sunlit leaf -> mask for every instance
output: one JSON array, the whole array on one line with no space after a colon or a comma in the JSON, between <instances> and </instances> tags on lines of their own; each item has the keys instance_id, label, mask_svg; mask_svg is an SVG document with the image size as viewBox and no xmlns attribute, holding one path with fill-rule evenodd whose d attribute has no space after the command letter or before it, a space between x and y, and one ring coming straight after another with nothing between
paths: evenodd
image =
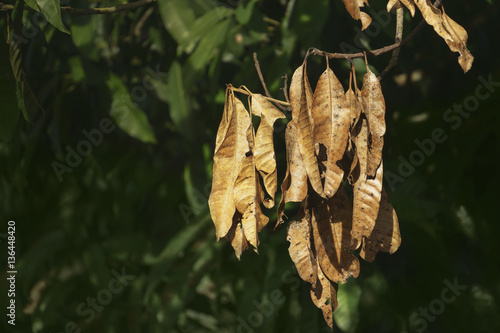
<instances>
[{"instance_id":1,"label":"sunlit leaf","mask_svg":"<svg viewBox=\"0 0 500 333\"><path fill-rule=\"evenodd\" d=\"M290 87L290 102L292 109L292 118L298 123L298 140L299 148L310 183L315 191L322 196L324 195L314 146L313 137L313 126L311 118L311 112L307 97L308 94L312 96L311 88L307 76L305 61L304 64L297 68L292 77Z\"/></svg>"},{"instance_id":2,"label":"sunlit leaf","mask_svg":"<svg viewBox=\"0 0 500 333\"><path fill-rule=\"evenodd\" d=\"M261 121L255 137L255 161L256 167L262 176L267 193L271 196L270 200L263 201L267 209L274 206L274 198L277 188L277 175L276 160L273 141L274 123L277 119L285 118L285 115L274 106L261 95L259 94L252 94L251 112L254 114L261 117Z\"/></svg>"},{"instance_id":3,"label":"sunlit leaf","mask_svg":"<svg viewBox=\"0 0 500 333\"><path fill-rule=\"evenodd\" d=\"M466 72L471 68L474 58L467 48L466 43L467 43L468 35L465 29L449 17L444 11L444 6L441 11L433 5L429 0L414 0L426 22L433 27L437 34L444 39L451 51L460 53L458 61L464 72Z\"/></svg>"},{"instance_id":4,"label":"sunlit leaf","mask_svg":"<svg viewBox=\"0 0 500 333\"><path fill-rule=\"evenodd\" d=\"M382 151L384 143L384 135L386 130L385 119L385 102L379 80L367 67L367 72L363 78L363 86L361 92L363 111L366 115L368 128L368 151L367 168L366 173L368 177L374 177L382 160Z\"/></svg>"},{"instance_id":5,"label":"sunlit leaf","mask_svg":"<svg viewBox=\"0 0 500 333\"><path fill-rule=\"evenodd\" d=\"M300 276L303 280L315 285L316 283L318 272L318 266L312 248L311 238L310 213L304 213L302 219L299 221L292 221L288 226L287 239L290 243L288 250L290 257L294 263Z\"/></svg>"},{"instance_id":6,"label":"sunlit leaf","mask_svg":"<svg viewBox=\"0 0 500 333\"><path fill-rule=\"evenodd\" d=\"M353 19L357 20L361 20L362 26L362 30L364 30L371 24L372 20L370 16L366 13L360 11L360 7L363 7L365 4L368 5L368 1L366 0L342 0L347 10Z\"/></svg>"},{"instance_id":7,"label":"sunlit leaf","mask_svg":"<svg viewBox=\"0 0 500 333\"><path fill-rule=\"evenodd\" d=\"M70 34L70 32L64 25L61 18L60 5L60 0L36 0L41 13L44 15L48 22L61 31L65 33Z\"/></svg>"},{"instance_id":8,"label":"sunlit leaf","mask_svg":"<svg viewBox=\"0 0 500 333\"><path fill-rule=\"evenodd\" d=\"M343 88L331 69L328 66L319 79L315 90L312 108L312 116L314 120L314 141L316 145L321 144L326 148L327 159L324 191L327 198L333 197L340 185L345 172L339 167L338 163L342 158L347 145L350 121L350 110L347 104ZM316 151L320 150L317 146Z\"/></svg>"}]
</instances>

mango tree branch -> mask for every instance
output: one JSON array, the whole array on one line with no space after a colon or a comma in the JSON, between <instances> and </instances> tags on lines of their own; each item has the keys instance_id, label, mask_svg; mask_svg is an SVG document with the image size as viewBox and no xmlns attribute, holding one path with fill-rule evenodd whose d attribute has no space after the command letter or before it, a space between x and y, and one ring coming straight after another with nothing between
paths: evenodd
<instances>
[{"instance_id":1,"label":"mango tree branch","mask_svg":"<svg viewBox=\"0 0 500 333\"><path fill-rule=\"evenodd\" d=\"M132 10L149 4L158 1L156 0L140 0L136 1L111 7L95 8L75 8L67 6L61 6L60 8L61 12L69 13L75 15L92 15L107 14L111 14L123 11ZM10 4L5 4L0 2L0 11L12 11L14 8L14 6Z\"/></svg>"}]
</instances>

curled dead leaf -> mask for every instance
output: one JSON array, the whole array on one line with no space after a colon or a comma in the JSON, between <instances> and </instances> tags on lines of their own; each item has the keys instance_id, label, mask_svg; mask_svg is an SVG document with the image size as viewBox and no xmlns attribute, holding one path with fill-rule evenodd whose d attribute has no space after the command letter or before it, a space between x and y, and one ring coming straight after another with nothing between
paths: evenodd
<instances>
[{"instance_id":1,"label":"curled dead leaf","mask_svg":"<svg viewBox=\"0 0 500 333\"><path fill-rule=\"evenodd\" d=\"M222 120L217 133L216 145L214 157L212 188L209 198L209 202L210 213L216 229L216 236L217 240L226 235L233 224L233 218L236 208L234 201L234 185L239 174L242 162L249 149L247 137L247 131L250 125L250 118L240 101L236 99L232 90L229 86L226 92L226 100Z\"/></svg>"},{"instance_id":2,"label":"curled dead leaf","mask_svg":"<svg viewBox=\"0 0 500 333\"><path fill-rule=\"evenodd\" d=\"M337 293L338 284L332 284L326 277L323 273L320 267L317 268L318 276L317 283L311 287L310 293L313 303L322 311L324 319L331 329L333 327L333 312L338 308Z\"/></svg>"},{"instance_id":3,"label":"curled dead leaf","mask_svg":"<svg viewBox=\"0 0 500 333\"><path fill-rule=\"evenodd\" d=\"M351 254L352 205L342 185L333 198L327 200L317 197L311 195L310 206L312 213L312 218L311 222L312 226L317 259L322 270L329 280L336 283L339 282L344 283L350 276L357 277L359 273L360 266L357 258Z\"/></svg>"},{"instance_id":4,"label":"curled dead leaf","mask_svg":"<svg viewBox=\"0 0 500 333\"><path fill-rule=\"evenodd\" d=\"M282 223L283 219L285 204L289 202L300 202L304 200L307 194L307 175L300 151L298 141L298 128L295 120L291 120L287 125L285 132L286 151L287 161L287 167L286 174L281 186L282 195L278 209L278 223Z\"/></svg>"},{"instance_id":5,"label":"curled dead leaf","mask_svg":"<svg viewBox=\"0 0 500 333\"><path fill-rule=\"evenodd\" d=\"M382 160L382 153L384 142L384 135L386 131L385 118L385 102L380 83L377 77L367 67L367 72L363 78L363 86L361 91L362 107L367 119L368 131L368 156L366 173L368 177L374 177L377 170Z\"/></svg>"},{"instance_id":6,"label":"curled dead leaf","mask_svg":"<svg viewBox=\"0 0 500 333\"><path fill-rule=\"evenodd\" d=\"M263 201L266 208L272 208L274 205L274 198L277 187L277 174L276 161L273 142L274 122L278 119L285 118L285 115L273 105L263 96L259 94L252 94L251 112L254 114L261 117L261 121L255 137L255 160L256 168L262 176L267 193L270 195L271 199Z\"/></svg>"},{"instance_id":7,"label":"curled dead leaf","mask_svg":"<svg viewBox=\"0 0 500 333\"><path fill-rule=\"evenodd\" d=\"M313 141L313 134L312 119L307 96L312 91L307 78L306 67L306 62L294 71L291 82L289 96L292 109L292 119L298 122L298 143L300 152L307 174L309 180L313 188L319 195L324 196L323 189Z\"/></svg>"},{"instance_id":8,"label":"curled dead leaf","mask_svg":"<svg viewBox=\"0 0 500 333\"><path fill-rule=\"evenodd\" d=\"M287 239L290 243L288 250L290 256L296 267L300 277L305 281L315 285L317 278L317 270L318 266L316 262L312 248L310 236L311 236L310 216L308 218L304 215L300 221L294 221L290 222L287 232Z\"/></svg>"},{"instance_id":9,"label":"curled dead leaf","mask_svg":"<svg viewBox=\"0 0 500 333\"><path fill-rule=\"evenodd\" d=\"M374 227L370 235L363 240L363 245L359 255L366 261L371 262L375 260L376 254L380 251L392 254L398 249L401 243L401 238L398 220L395 210L389 202L387 195L383 188L382 192L379 211Z\"/></svg>"},{"instance_id":10,"label":"curled dead leaf","mask_svg":"<svg viewBox=\"0 0 500 333\"><path fill-rule=\"evenodd\" d=\"M360 7L363 7L365 4L368 5L368 1L366 0L342 0L343 3L349 13L353 19L357 20L361 20L362 26L362 30L364 30L371 24L372 20L372 19L368 14L361 11L360 12Z\"/></svg>"},{"instance_id":11,"label":"curled dead leaf","mask_svg":"<svg viewBox=\"0 0 500 333\"><path fill-rule=\"evenodd\" d=\"M464 72L466 72L471 68L474 58L467 48L466 44L468 37L466 30L460 25L451 19L444 11L444 6L441 10L437 8L428 0L413 0L421 12L425 21L434 28L435 32L446 42L451 51L460 53L458 61Z\"/></svg>"},{"instance_id":12,"label":"curled dead leaf","mask_svg":"<svg viewBox=\"0 0 500 333\"><path fill-rule=\"evenodd\" d=\"M337 164L343 157L347 144L350 121L350 110L347 103L343 88L340 82L336 77L331 69L327 67L327 70L320 76L315 89L311 113L315 123L313 135L315 144L321 143L326 148L327 158L324 191L326 197L330 198L334 195L341 184L343 178L344 170Z\"/></svg>"}]
</instances>

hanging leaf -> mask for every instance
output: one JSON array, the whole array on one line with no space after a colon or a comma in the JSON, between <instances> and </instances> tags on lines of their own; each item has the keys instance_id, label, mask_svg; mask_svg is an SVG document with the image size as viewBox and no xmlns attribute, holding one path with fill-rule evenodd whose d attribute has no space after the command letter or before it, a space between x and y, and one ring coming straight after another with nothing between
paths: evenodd
<instances>
[{"instance_id":1,"label":"hanging leaf","mask_svg":"<svg viewBox=\"0 0 500 333\"><path fill-rule=\"evenodd\" d=\"M311 237L310 213L302 213L303 216L300 221L292 221L288 226L287 235L287 239L290 243L288 250L290 256L296 267L300 277L305 281L315 285L316 283L318 271L318 266L312 250L310 235Z\"/></svg>"},{"instance_id":2,"label":"hanging leaf","mask_svg":"<svg viewBox=\"0 0 500 333\"><path fill-rule=\"evenodd\" d=\"M16 96L16 82L14 78L8 56L9 52L9 49L3 37L0 37L0 77L3 77L0 81L0 140L7 142L10 140L16 129L19 117L19 111Z\"/></svg>"},{"instance_id":3,"label":"hanging leaf","mask_svg":"<svg viewBox=\"0 0 500 333\"><path fill-rule=\"evenodd\" d=\"M309 180L313 188L319 195L324 196L319 169L315 152L313 138L313 125L311 119L311 111L308 101L307 95L312 96L311 88L307 77L306 68L306 61L293 74L290 86L290 102L292 109L292 119L296 119L298 126L298 138L299 148Z\"/></svg>"},{"instance_id":4,"label":"hanging leaf","mask_svg":"<svg viewBox=\"0 0 500 333\"><path fill-rule=\"evenodd\" d=\"M370 235L375 225L378 214L382 188L382 173L383 168L381 164L377 171L375 178L367 178L366 173L368 154L368 127L364 118L360 127L360 132L356 134L355 140L358 159L359 161L359 177L353 186L353 219L352 234L353 248L358 248L361 243L362 238Z\"/></svg>"},{"instance_id":5,"label":"hanging leaf","mask_svg":"<svg viewBox=\"0 0 500 333\"><path fill-rule=\"evenodd\" d=\"M364 241L363 247L360 252L360 256L366 261L371 262L375 260L376 254L380 251L392 254L398 249L401 243L401 237L399 227L398 219L395 211L391 204L389 203L387 195L384 189L382 190L379 212L373 229L369 236Z\"/></svg>"},{"instance_id":6,"label":"hanging leaf","mask_svg":"<svg viewBox=\"0 0 500 333\"><path fill-rule=\"evenodd\" d=\"M239 100L236 99L232 90L228 87L226 91L226 101L222 118L217 134L214 159L212 189L209 198L209 205L211 216L215 226L217 240L226 235L233 224L233 217L236 210L236 206L234 200L234 185L238 177L244 157L248 150L247 131L250 124L250 117Z\"/></svg>"},{"instance_id":7,"label":"hanging leaf","mask_svg":"<svg viewBox=\"0 0 500 333\"><path fill-rule=\"evenodd\" d=\"M60 9L60 0L36 0L41 13L44 15L48 22L61 31L65 33L70 34L70 32L64 25L62 21Z\"/></svg>"},{"instance_id":8,"label":"hanging leaf","mask_svg":"<svg viewBox=\"0 0 500 333\"><path fill-rule=\"evenodd\" d=\"M182 134L188 137L192 137L193 133L191 121L191 116L185 89L181 65L175 60L170 67L168 81L168 93L169 111L172 121Z\"/></svg>"},{"instance_id":9,"label":"hanging leaf","mask_svg":"<svg viewBox=\"0 0 500 333\"><path fill-rule=\"evenodd\" d=\"M383 137L386 131L385 118L385 103L379 80L367 66L367 72L363 78L363 87L361 91L361 95L363 110L367 118L368 132L368 156L366 173L368 177L374 177L379 166L382 160L382 153L384 141Z\"/></svg>"},{"instance_id":10,"label":"hanging leaf","mask_svg":"<svg viewBox=\"0 0 500 333\"><path fill-rule=\"evenodd\" d=\"M330 328L333 328L333 312L338 308L337 295L337 285L330 282L323 273L318 263L317 273L318 273L317 283L311 287L310 293L312 301L318 308L322 310L323 316L326 322Z\"/></svg>"},{"instance_id":11,"label":"hanging leaf","mask_svg":"<svg viewBox=\"0 0 500 333\"><path fill-rule=\"evenodd\" d=\"M179 45L188 45L189 43L190 32L194 22L195 22L195 15L193 9L188 1L180 0L164 0L162 1L158 1L158 8L163 23L166 29ZM183 50L180 46L177 53L181 53Z\"/></svg>"},{"instance_id":12,"label":"hanging leaf","mask_svg":"<svg viewBox=\"0 0 500 333\"><path fill-rule=\"evenodd\" d=\"M271 198L264 201L265 208L272 208L274 205L274 198L277 188L277 171L273 140L274 127L274 122L278 119L285 118L285 115L274 106L263 96L259 94L252 94L251 112L255 115L261 117L261 121L256 134L255 143L255 161L256 167L263 179L266 190Z\"/></svg>"},{"instance_id":13,"label":"hanging leaf","mask_svg":"<svg viewBox=\"0 0 500 333\"><path fill-rule=\"evenodd\" d=\"M248 249L248 242L245 236L242 226L241 222L237 222L241 219L241 215L237 211L233 218L233 224L229 230L226 236L227 239L231 244L235 252L236 257L240 260L242 252Z\"/></svg>"},{"instance_id":14,"label":"hanging leaf","mask_svg":"<svg viewBox=\"0 0 500 333\"><path fill-rule=\"evenodd\" d=\"M133 101L126 87L118 76L110 72L107 82L106 82L112 96L112 103L110 113L113 119L122 130L132 137L146 143L156 143L156 139L147 117L143 110L138 107Z\"/></svg>"},{"instance_id":15,"label":"hanging leaf","mask_svg":"<svg viewBox=\"0 0 500 333\"><path fill-rule=\"evenodd\" d=\"M344 283L350 276L357 277L359 273L360 266L357 258L351 254L352 205L343 188L344 187L340 187L335 196L330 199L326 200L312 196L310 202L312 213L312 226L317 260L323 272L330 281Z\"/></svg>"},{"instance_id":16,"label":"hanging leaf","mask_svg":"<svg viewBox=\"0 0 500 333\"><path fill-rule=\"evenodd\" d=\"M341 184L343 178L344 172L338 163L342 158L346 148L348 137L350 121L350 110L347 104L346 98L343 87L330 68L328 67L320 77L317 84L312 105L312 116L315 122L314 131L314 141L316 145L321 144L326 148L327 155L326 172L324 190L326 197L330 198L334 195ZM317 147L315 151L320 151Z\"/></svg>"},{"instance_id":17,"label":"hanging leaf","mask_svg":"<svg viewBox=\"0 0 500 333\"><path fill-rule=\"evenodd\" d=\"M259 242L257 233L268 223L269 218L262 213L260 206L264 199L264 193L261 187L257 172L255 169L255 160L253 154L252 146L242 161L239 174L234 185L234 199L237 210L242 214L241 225L246 238L251 245L257 249ZM251 125L249 130L253 132ZM239 108L237 104L237 109Z\"/></svg>"},{"instance_id":18,"label":"hanging leaf","mask_svg":"<svg viewBox=\"0 0 500 333\"><path fill-rule=\"evenodd\" d=\"M304 163L301 156L298 141L298 130L296 121L292 120L287 125L285 132L286 151L287 161L287 167L286 174L281 186L282 195L278 210L278 223L282 223L283 219L285 204L289 202L300 202L304 200L307 194L307 175Z\"/></svg>"},{"instance_id":19,"label":"hanging leaf","mask_svg":"<svg viewBox=\"0 0 500 333\"><path fill-rule=\"evenodd\" d=\"M349 13L353 19L357 20L361 20L362 26L362 30L364 30L371 24L372 20L370 16L366 13L360 11L360 7L363 7L365 4L368 5L368 1L366 0L342 0L343 3Z\"/></svg>"},{"instance_id":20,"label":"hanging leaf","mask_svg":"<svg viewBox=\"0 0 500 333\"><path fill-rule=\"evenodd\" d=\"M387 4L387 11L390 12L391 10L401 8L401 5L404 5L410 12L412 17L414 16L415 12L415 4L413 0L389 0Z\"/></svg>"},{"instance_id":21,"label":"hanging leaf","mask_svg":"<svg viewBox=\"0 0 500 333\"><path fill-rule=\"evenodd\" d=\"M471 68L474 58L467 48L466 44L468 37L468 35L465 29L445 14L443 6L442 11L437 8L428 0L413 0L421 12L423 17L428 24L432 26L437 34L444 39L451 51L460 53L458 61L464 72L466 72Z\"/></svg>"}]
</instances>

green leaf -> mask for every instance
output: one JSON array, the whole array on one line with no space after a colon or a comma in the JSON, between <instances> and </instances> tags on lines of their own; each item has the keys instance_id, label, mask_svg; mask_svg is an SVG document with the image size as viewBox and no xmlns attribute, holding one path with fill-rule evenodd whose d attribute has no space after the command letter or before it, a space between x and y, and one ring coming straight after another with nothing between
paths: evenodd
<instances>
[{"instance_id":1,"label":"green leaf","mask_svg":"<svg viewBox=\"0 0 500 333\"><path fill-rule=\"evenodd\" d=\"M180 64L176 61L174 61L171 66L169 73L168 90L169 95L168 98L170 109L170 115L173 122L180 130L184 134L189 137L192 132L189 123L190 112L187 103L182 74L182 70Z\"/></svg>"},{"instance_id":2,"label":"green leaf","mask_svg":"<svg viewBox=\"0 0 500 333\"><path fill-rule=\"evenodd\" d=\"M242 24L247 24L250 20L253 10L253 8L257 0L252 0L245 6L244 7L241 3L236 9L235 14L237 21Z\"/></svg>"},{"instance_id":3,"label":"green leaf","mask_svg":"<svg viewBox=\"0 0 500 333\"><path fill-rule=\"evenodd\" d=\"M11 35L9 44L10 62L15 81L17 82L16 92L18 107L21 110L26 121L30 120L30 115L39 107L43 110L30 86L23 69L22 68L23 55L21 49L21 43L16 29ZM16 16L16 22L18 19Z\"/></svg>"},{"instance_id":4,"label":"green leaf","mask_svg":"<svg viewBox=\"0 0 500 333\"><path fill-rule=\"evenodd\" d=\"M29 7L38 12L40 11L40 9L38 5L36 0L25 0L25 2Z\"/></svg>"},{"instance_id":5,"label":"green leaf","mask_svg":"<svg viewBox=\"0 0 500 333\"><path fill-rule=\"evenodd\" d=\"M204 37L200 42L193 53L189 58L188 61L194 70L200 70L204 68L215 55L219 52L219 48L224 41L229 30L231 19L225 19L214 26L212 29L208 30Z\"/></svg>"},{"instance_id":6,"label":"green leaf","mask_svg":"<svg viewBox=\"0 0 500 333\"><path fill-rule=\"evenodd\" d=\"M158 0L158 7L164 25L168 32L169 32L179 45L186 45L188 42L190 31L195 20L195 14L188 1L182 0ZM177 51L182 52L181 48Z\"/></svg>"},{"instance_id":7,"label":"green leaf","mask_svg":"<svg viewBox=\"0 0 500 333\"><path fill-rule=\"evenodd\" d=\"M135 103L132 100L126 86L122 83L121 79L112 73L110 73L107 81L107 85L112 95L112 102L110 114L121 129L131 136L145 143L156 143L156 139L147 117L143 110L137 107Z\"/></svg>"},{"instance_id":8,"label":"green leaf","mask_svg":"<svg viewBox=\"0 0 500 333\"><path fill-rule=\"evenodd\" d=\"M360 287L354 279L348 279L346 283L339 286L337 297L339 306L337 310L333 313L335 322L343 332L355 332L359 321L359 309L358 307L362 291Z\"/></svg>"},{"instance_id":9,"label":"green leaf","mask_svg":"<svg viewBox=\"0 0 500 333\"><path fill-rule=\"evenodd\" d=\"M231 15L234 11L222 6L206 12L202 17L197 18L190 30L188 38L183 41L179 46L188 54L192 53L195 46L199 41L207 37L207 33L220 21L225 18Z\"/></svg>"},{"instance_id":10,"label":"green leaf","mask_svg":"<svg viewBox=\"0 0 500 333\"><path fill-rule=\"evenodd\" d=\"M328 17L329 9L329 1L327 0L312 1L306 0L297 0L297 5L294 10L294 14L291 22L293 31L295 32L299 39L303 44L305 48L313 46L320 35Z\"/></svg>"},{"instance_id":11,"label":"green leaf","mask_svg":"<svg viewBox=\"0 0 500 333\"><path fill-rule=\"evenodd\" d=\"M9 54L9 49L3 38L0 38L0 77L2 78L0 81L0 140L7 142L10 140L17 126L19 115L19 110L17 106L16 91L16 82L12 74L11 66L7 55Z\"/></svg>"},{"instance_id":12,"label":"green leaf","mask_svg":"<svg viewBox=\"0 0 500 333\"><path fill-rule=\"evenodd\" d=\"M64 26L61 18L60 5L60 0L36 0L42 14L44 15L48 22L61 31L70 35L70 31Z\"/></svg>"}]
</instances>

